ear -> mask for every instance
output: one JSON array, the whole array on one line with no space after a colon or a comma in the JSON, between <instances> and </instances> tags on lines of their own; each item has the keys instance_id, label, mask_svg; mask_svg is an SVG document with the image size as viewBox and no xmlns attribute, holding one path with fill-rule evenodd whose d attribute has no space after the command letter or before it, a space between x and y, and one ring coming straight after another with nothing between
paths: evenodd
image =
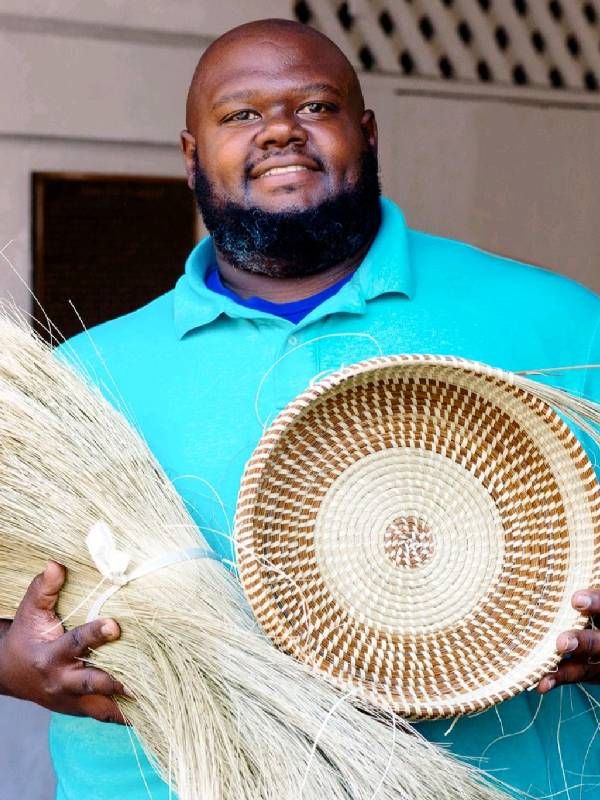
<instances>
[{"instance_id":1,"label":"ear","mask_svg":"<svg viewBox=\"0 0 600 800\"><path fill-rule=\"evenodd\" d=\"M366 141L375 154L377 153L378 145L378 131L377 124L374 112L368 109L363 112L361 119L361 127Z\"/></svg>"},{"instance_id":2,"label":"ear","mask_svg":"<svg viewBox=\"0 0 600 800\"><path fill-rule=\"evenodd\" d=\"M195 187L195 166L196 144L195 140L191 133L185 128L180 135L181 146L182 150L187 178L188 187L193 191Z\"/></svg>"}]
</instances>

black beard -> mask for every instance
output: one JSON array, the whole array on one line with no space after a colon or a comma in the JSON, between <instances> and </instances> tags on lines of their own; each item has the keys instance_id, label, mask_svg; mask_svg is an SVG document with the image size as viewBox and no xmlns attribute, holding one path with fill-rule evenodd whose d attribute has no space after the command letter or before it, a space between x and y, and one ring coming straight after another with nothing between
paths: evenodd
<instances>
[{"instance_id":1,"label":"black beard","mask_svg":"<svg viewBox=\"0 0 600 800\"><path fill-rule=\"evenodd\" d=\"M194 191L200 212L218 250L231 265L243 271L279 278L300 277L313 275L350 259L367 245L379 227L381 215L379 201L381 191L378 176L378 163L375 153L369 149L364 154L361 160L359 177L355 184L312 208L277 212L245 207L230 201L220 202L196 158Z\"/></svg>"}]
</instances>

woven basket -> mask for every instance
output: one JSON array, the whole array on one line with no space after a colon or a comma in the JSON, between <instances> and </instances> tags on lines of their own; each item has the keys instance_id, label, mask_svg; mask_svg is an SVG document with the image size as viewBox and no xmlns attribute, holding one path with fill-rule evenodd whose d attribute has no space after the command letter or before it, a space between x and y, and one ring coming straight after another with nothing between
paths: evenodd
<instances>
[{"instance_id":1,"label":"woven basket","mask_svg":"<svg viewBox=\"0 0 600 800\"><path fill-rule=\"evenodd\" d=\"M288 406L265 433L246 468L239 498L236 525L239 570L247 598L263 629L277 645L362 701L413 718L438 718L479 711L531 687L560 661L554 645L561 630L583 628L587 620L570 606L572 592L598 583L600 558L600 492L592 465L576 438L551 406L518 383L515 376L477 363L439 356L399 356L374 359L346 368L310 388Z\"/></svg>"}]
</instances>

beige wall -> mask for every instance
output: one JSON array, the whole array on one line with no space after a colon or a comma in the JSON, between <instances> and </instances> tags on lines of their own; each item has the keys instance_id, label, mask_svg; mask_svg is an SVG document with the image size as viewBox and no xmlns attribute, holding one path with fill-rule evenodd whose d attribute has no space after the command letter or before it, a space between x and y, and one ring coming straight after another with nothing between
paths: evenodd
<instances>
[{"instance_id":1,"label":"beige wall","mask_svg":"<svg viewBox=\"0 0 600 800\"><path fill-rule=\"evenodd\" d=\"M600 202L600 160L597 155L600 138L600 108L543 107L537 104L510 104L503 100L445 96L397 96L397 81L368 78L366 92L377 113L381 130L381 156L385 188L403 207L412 225L438 234L462 239L516 258L540 264L566 274L600 292L600 226L597 221Z\"/></svg>"},{"instance_id":2,"label":"beige wall","mask_svg":"<svg viewBox=\"0 0 600 800\"><path fill-rule=\"evenodd\" d=\"M69 24L93 25L98 33L113 37L116 30L130 30L138 36L155 31L193 36L208 36L213 37L242 22L269 17L282 17L291 18L291 4L285 0L96 0L90 3L79 0L0 0L0 14L6 18L5 26L10 24L10 17L33 20L38 24L42 21L49 25L55 21L64 34L70 30Z\"/></svg>"}]
</instances>

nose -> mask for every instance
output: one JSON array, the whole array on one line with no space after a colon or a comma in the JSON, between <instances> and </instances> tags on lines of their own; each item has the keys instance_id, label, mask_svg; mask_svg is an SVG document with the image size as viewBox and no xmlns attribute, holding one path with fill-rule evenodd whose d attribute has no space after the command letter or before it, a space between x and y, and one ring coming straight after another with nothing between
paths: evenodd
<instances>
[{"instance_id":1,"label":"nose","mask_svg":"<svg viewBox=\"0 0 600 800\"><path fill-rule=\"evenodd\" d=\"M282 148L292 144L303 145L307 142L307 134L294 113L281 113L265 118L262 128L256 137L256 145L264 150L270 147L278 147Z\"/></svg>"}]
</instances>

